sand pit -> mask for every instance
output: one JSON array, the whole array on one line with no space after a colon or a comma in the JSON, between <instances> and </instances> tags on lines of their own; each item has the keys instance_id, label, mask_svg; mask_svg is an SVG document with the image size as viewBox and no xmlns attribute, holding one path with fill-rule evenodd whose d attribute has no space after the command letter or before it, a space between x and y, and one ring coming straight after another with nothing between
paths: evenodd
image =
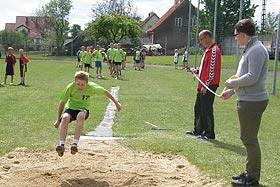
<instances>
[{"instance_id":1,"label":"sand pit","mask_svg":"<svg viewBox=\"0 0 280 187\"><path fill-rule=\"evenodd\" d=\"M214 187L227 186L222 183L200 174L199 170L181 156L164 154L155 154L143 152L134 152L124 147L119 143L115 141L96 141L88 139L80 140L79 151L76 155L71 155L68 147L63 157L58 157L55 151L41 151L27 152L25 148L18 148L0 158L0 186L3 187L110 187L120 187L124 186L145 187L153 186L164 187L181 187L185 186L196 187L204 186L209 187Z\"/></svg>"}]
</instances>

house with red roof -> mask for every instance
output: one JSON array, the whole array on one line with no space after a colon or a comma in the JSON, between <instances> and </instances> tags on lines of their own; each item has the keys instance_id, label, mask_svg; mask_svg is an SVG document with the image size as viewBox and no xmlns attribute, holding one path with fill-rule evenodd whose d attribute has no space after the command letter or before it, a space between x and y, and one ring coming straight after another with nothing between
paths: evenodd
<instances>
[{"instance_id":1,"label":"house with red roof","mask_svg":"<svg viewBox=\"0 0 280 187\"><path fill-rule=\"evenodd\" d=\"M143 21L141 26L142 30L146 31L147 30L149 29L160 19L156 13L152 12L150 12L147 18Z\"/></svg>"},{"instance_id":2,"label":"house with red roof","mask_svg":"<svg viewBox=\"0 0 280 187\"><path fill-rule=\"evenodd\" d=\"M144 44L152 44L150 39L149 36L149 34L145 31L149 29L160 19L156 13L152 12L150 12L147 18L144 21L143 20L141 25L142 33L140 37L141 42Z\"/></svg>"},{"instance_id":3,"label":"house with red roof","mask_svg":"<svg viewBox=\"0 0 280 187\"><path fill-rule=\"evenodd\" d=\"M33 40L33 42L38 43L41 41L42 37L41 35L44 29L46 29L46 22L44 18L43 17L29 16L16 16L16 22L14 23L6 23L5 25L5 29L10 30L19 31L19 32L24 30L28 37L29 38Z\"/></svg>"},{"instance_id":4,"label":"house with red roof","mask_svg":"<svg viewBox=\"0 0 280 187\"><path fill-rule=\"evenodd\" d=\"M189 10L189 0L175 0L173 6L156 22L148 29L146 31L152 44L159 44L166 49L166 53L170 54L174 53L174 49L178 49L181 48L186 47L188 38L187 36L188 32ZM193 18L195 14L195 6L191 5L192 14L191 12L191 18ZM191 19L191 23L194 21Z\"/></svg>"}]
</instances>

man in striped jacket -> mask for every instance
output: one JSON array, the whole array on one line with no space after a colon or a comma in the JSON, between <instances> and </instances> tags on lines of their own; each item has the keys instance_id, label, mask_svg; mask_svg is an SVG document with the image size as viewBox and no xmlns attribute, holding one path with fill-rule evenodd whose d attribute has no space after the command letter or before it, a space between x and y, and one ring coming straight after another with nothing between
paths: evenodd
<instances>
[{"instance_id":1,"label":"man in striped jacket","mask_svg":"<svg viewBox=\"0 0 280 187\"><path fill-rule=\"evenodd\" d=\"M193 72L198 74L201 81L209 88L215 93L219 85L220 80L221 64L221 53L219 48L217 44L213 41L212 37L212 33L208 30L204 30L199 33L199 39L201 46L205 47L205 51L202 57L200 67ZM213 106L215 95L208 91L199 81L197 89L197 94L194 109L194 130L185 132L188 134L198 136L198 138L206 140L211 139L215 139L214 124Z\"/></svg>"}]
</instances>

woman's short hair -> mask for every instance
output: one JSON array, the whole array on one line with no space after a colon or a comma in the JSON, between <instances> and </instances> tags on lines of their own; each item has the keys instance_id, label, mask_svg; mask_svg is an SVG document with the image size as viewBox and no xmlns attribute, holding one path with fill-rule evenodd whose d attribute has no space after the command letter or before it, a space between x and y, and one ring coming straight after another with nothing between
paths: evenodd
<instances>
[{"instance_id":1,"label":"woman's short hair","mask_svg":"<svg viewBox=\"0 0 280 187\"><path fill-rule=\"evenodd\" d=\"M234 28L235 29L237 33L244 33L249 36L254 36L256 33L256 28L254 22L250 19L241 19L243 20L239 20L236 24Z\"/></svg>"}]
</instances>

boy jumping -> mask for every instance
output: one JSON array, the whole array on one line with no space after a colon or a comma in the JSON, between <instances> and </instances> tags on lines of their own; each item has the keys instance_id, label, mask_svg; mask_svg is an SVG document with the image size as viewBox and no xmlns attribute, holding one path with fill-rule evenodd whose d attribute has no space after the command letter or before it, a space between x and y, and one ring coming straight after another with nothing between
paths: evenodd
<instances>
[{"instance_id":1,"label":"boy jumping","mask_svg":"<svg viewBox=\"0 0 280 187\"><path fill-rule=\"evenodd\" d=\"M57 118L56 122L54 123L54 127L57 128L61 125L60 130L60 138L59 145L55 148L59 156L63 156L65 149L65 142L67 134L68 126L71 121L77 120L77 123L73 142L71 146L71 154L74 154L78 152L78 143L83 127L85 121L89 116L89 107L90 101L92 96L96 94L104 94L105 96L113 101L118 111L122 110L119 102L105 89L97 84L93 82L88 82L89 74L80 70L79 72L76 72L74 79L75 81L69 84L62 92L60 96L60 102L58 107ZM66 104L66 110L62 114L64 108Z\"/></svg>"}]
</instances>

